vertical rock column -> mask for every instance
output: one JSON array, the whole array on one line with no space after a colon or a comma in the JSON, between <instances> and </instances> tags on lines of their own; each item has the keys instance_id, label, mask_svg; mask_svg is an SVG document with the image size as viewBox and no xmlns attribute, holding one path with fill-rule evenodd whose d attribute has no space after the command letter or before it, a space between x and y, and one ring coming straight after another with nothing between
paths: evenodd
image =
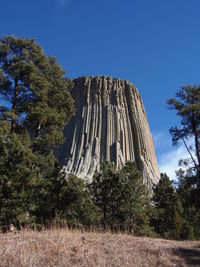
<instances>
[{"instance_id":1,"label":"vertical rock column","mask_svg":"<svg viewBox=\"0 0 200 267\"><path fill-rule=\"evenodd\" d=\"M75 116L71 118L64 131L65 143L61 145L56 153L57 158L67 174L71 172L82 178L91 179L96 169L99 170L101 162L105 160L113 161L117 169L121 168L126 161L135 161L139 169L143 172L144 181L150 189L153 183L157 183L159 179L159 171L155 154L153 140L150 131L144 107L140 96L136 88L130 82L109 77L82 77L74 80L74 87L71 91L73 97L75 101L76 108L76 112Z\"/></svg>"}]
</instances>

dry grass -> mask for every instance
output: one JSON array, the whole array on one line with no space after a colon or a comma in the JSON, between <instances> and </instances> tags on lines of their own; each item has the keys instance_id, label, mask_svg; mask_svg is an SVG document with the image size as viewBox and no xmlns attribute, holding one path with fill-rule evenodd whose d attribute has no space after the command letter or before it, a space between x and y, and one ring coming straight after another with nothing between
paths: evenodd
<instances>
[{"instance_id":1,"label":"dry grass","mask_svg":"<svg viewBox=\"0 0 200 267\"><path fill-rule=\"evenodd\" d=\"M40 232L34 231L23 231L14 234L10 233L6 234L0 234L0 266L5 267L13 266L17 267L24 266L22 267L43 266L47 267L78 266L117 266L135 266L139 267L150 266L188 266L184 258L182 251L195 247L200 247L200 242L181 242L158 239L138 237L127 235L118 234L114 235L109 233L82 233L78 231L60 230L54 229Z\"/></svg>"}]
</instances>

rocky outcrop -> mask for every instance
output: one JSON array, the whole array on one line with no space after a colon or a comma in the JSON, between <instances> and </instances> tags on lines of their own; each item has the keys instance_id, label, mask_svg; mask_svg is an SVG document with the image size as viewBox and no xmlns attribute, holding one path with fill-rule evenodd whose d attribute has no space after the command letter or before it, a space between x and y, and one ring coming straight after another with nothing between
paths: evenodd
<instances>
[{"instance_id":1,"label":"rocky outcrop","mask_svg":"<svg viewBox=\"0 0 200 267\"><path fill-rule=\"evenodd\" d=\"M138 167L143 173L144 181L150 189L152 184L157 182L159 178L159 171L155 154L153 140L150 131L144 107L140 96L134 85L127 81L108 77L98 77L82 77L74 80L74 87L71 91L73 97L75 101L76 109L76 114L71 119L64 130L65 142L56 153L60 163L63 167L66 173L72 172L79 177L91 179L95 170L99 169L101 162L105 160L113 162L118 170L124 163L128 161L135 161Z\"/></svg>"}]
</instances>

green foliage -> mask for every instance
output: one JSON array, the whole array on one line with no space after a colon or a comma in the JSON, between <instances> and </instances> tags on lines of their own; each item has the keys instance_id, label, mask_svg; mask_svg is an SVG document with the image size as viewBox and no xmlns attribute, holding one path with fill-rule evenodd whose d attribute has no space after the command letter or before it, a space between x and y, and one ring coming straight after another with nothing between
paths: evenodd
<instances>
[{"instance_id":1,"label":"green foliage","mask_svg":"<svg viewBox=\"0 0 200 267\"><path fill-rule=\"evenodd\" d=\"M149 222L149 214L151 209L150 205L150 201L147 190L143 184L142 174L137 170L135 163L128 162L120 171L116 172L112 163L104 162L101 166L100 172L95 174L92 182L90 186L91 192L93 196L94 202L99 208L102 213L102 222L105 228L109 228L113 230L121 230L136 234L141 234L147 231L147 226Z\"/></svg>"},{"instance_id":2,"label":"green foliage","mask_svg":"<svg viewBox=\"0 0 200 267\"><path fill-rule=\"evenodd\" d=\"M124 224L126 229L129 229L129 232L136 234L146 234L150 233L150 229L147 227L149 224L150 215L152 211L152 208L150 204L150 197L146 187L143 183L143 178L141 173L136 167L135 163L131 162L127 162L119 172L120 185L121 191L121 203L119 213L122 218Z\"/></svg>"},{"instance_id":3,"label":"green foliage","mask_svg":"<svg viewBox=\"0 0 200 267\"><path fill-rule=\"evenodd\" d=\"M199 239L200 237L200 204L199 200L200 192L200 187L198 187L196 181L198 180L196 176L194 175L189 175L182 170L180 169L177 173L177 177L179 181L177 193L182 204L183 208L183 213L185 220L185 232L184 234L185 238L192 239Z\"/></svg>"},{"instance_id":4,"label":"green foliage","mask_svg":"<svg viewBox=\"0 0 200 267\"><path fill-rule=\"evenodd\" d=\"M117 178L115 172L114 165L111 163L107 162L103 162L100 169L100 172L96 172L94 175L92 183L90 185L90 189L93 196L94 202L101 210L103 215L103 221L104 229L106 229L107 225L109 222L111 218L110 218L113 214L113 209L112 205L114 205L114 194L117 184L116 180Z\"/></svg>"},{"instance_id":5,"label":"green foliage","mask_svg":"<svg viewBox=\"0 0 200 267\"><path fill-rule=\"evenodd\" d=\"M184 165L187 169L185 173L181 168L177 173L177 177L179 182L178 187L177 193L183 208L183 212L182 216L184 219L184 223L182 237L187 238L194 239L192 238L200 239L200 86L194 86L190 85L188 86L184 86L177 92L175 97L168 100L169 108L173 109L177 111L177 115L181 118L181 127L179 128L176 126L171 128L170 132L172 135L172 139L174 146L180 141L182 141L186 148L190 156L190 159L180 159L180 165ZM191 146L191 140L193 141Z\"/></svg>"},{"instance_id":6,"label":"green foliage","mask_svg":"<svg viewBox=\"0 0 200 267\"><path fill-rule=\"evenodd\" d=\"M13 36L7 36L0 39L0 97L2 101L0 108L0 214L0 223L3 225L12 223L21 224L39 221L46 221L52 219L55 215L56 206L50 199L56 199L52 190L60 176L60 170L57 165L53 152L53 148L63 142L63 135L62 131L73 112L74 108L73 101L68 90L71 85L65 78L63 69L58 64L56 59L45 55L40 45L36 44L33 39L18 38Z\"/></svg>"},{"instance_id":7,"label":"green foliage","mask_svg":"<svg viewBox=\"0 0 200 267\"><path fill-rule=\"evenodd\" d=\"M70 174L66 179L61 173L59 181L55 184L53 186L48 192L55 192L55 196L54 200L50 197L49 201L55 204L55 211L56 217L61 219L65 219L69 227L81 227L90 228L95 225L97 226L99 221L99 216L97 208L93 203L91 197L87 191L85 183L83 179L79 178L72 174Z\"/></svg>"},{"instance_id":8,"label":"green foliage","mask_svg":"<svg viewBox=\"0 0 200 267\"><path fill-rule=\"evenodd\" d=\"M182 233L184 221L182 217L182 208L176 191L172 184L172 180L171 182L166 174L161 174L161 177L158 184L155 186L154 190L153 201L155 205L156 213L156 218L153 218L152 221L156 232L160 235L167 238L177 239L181 239L182 237Z\"/></svg>"},{"instance_id":9,"label":"green foliage","mask_svg":"<svg viewBox=\"0 0 200 267\"><path fill-rule=\"evenodd\" d=\"M194 86L190 85L188 86L183 86L176 94L176 98L171 98L167 101L169 108L177 111L177 115L181 118L181 129L176 126L171 128L170 131L172 138L173 144L176 145L179 141L183 142L190 156L190 159L184 159L180 162L187 166L189 163L193 163L193 169L196 174L200 175L200 86ZM187 143L188 138L193 139L194 143L194 147L188 144Z\"/></svg>"},{"instance_id":10,"label":"green foliage","mask_svg":"<svg viewBox=\"0 0 200 267\"><path fill-rule=\"evenodd\" d=\"M34 148L37 152L43 154L45 150L50 151L52 146L56 146L62 142L62 131L73 111L73 101L68 91L69 85L63 76L65 72L59 65L55 58L45 56L42 48L31 39L17 38L10 35L0 39L0 73L2 80L0 84L0 94L6 102L6 105L2 105L0 112L2 120L10 122L11 132L17 132L19 125L27 129L31 136Z\"/></svg>"},{"instance_id":11,"label":"green foliage","mask_svg":"<svg viewBox=\"0 0 200 267\"><path fill-rule=\"evenodd\" d=\"M0 199L0 225L7 225L11 223L19 224L25 221L26 213L29 208L29 196L28 192L30 187L31 181L35 179L39 174L37 168L33 168L37 163L37 159L35 155L31 152L31 143L28 134L26 134L19 136L13 133L12 135L8 134L1 128L0 133Z\"/></svg>"}]
</instances>

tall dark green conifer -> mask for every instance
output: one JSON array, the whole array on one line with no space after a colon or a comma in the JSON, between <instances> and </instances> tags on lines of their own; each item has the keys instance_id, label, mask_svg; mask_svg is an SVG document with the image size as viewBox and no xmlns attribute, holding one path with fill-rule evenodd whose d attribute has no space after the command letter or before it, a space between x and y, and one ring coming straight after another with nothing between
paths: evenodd
<instances>
[{"instance_id":1,"label":"tall dark green conifer","mask_svg":"<svg viewBox=\"0 0 200 267\"><path fill-rule=\"evenodd\" d=\"M112 214L112 207L113 193L114 189L117 185L117 182L115 181L116 177L115 169L113 164L108 162L103 162L101 166L100 171L94 174L92 183L90 185L91 192L93 196L94 203L95 203L97 207L99 207L102 212L103 216L103 221L104 229L111 226L110 225Z\"/></svg>"},{"instance_id":2,"label":"tall dark green conifer","mask_svg":"<svg viewBox=\"0 0 200 267\"><path fill-rule=\"evenodd\" d=\"M34 208L31 199L30 193L32 184L35 180L39 178L39 174L38 170L33 166L37 166L37 159L36 155L32 152L30 139L27 133L22 134L18 135L14 133L12 135L8 135L9 129L5 127L0 127L0 225L6 226L12 223L19 226L19 223L24 223L29 220L29 212Z\"/></svg>"},{"instance_id":3,"label":"tall dark green conifer","mask_svg":"<svg viewBox=\"0 0 200 267\"><path fill-rule=\"evenodd\" d=\"M181 126L179 127L176 126L171 128L170 132L172 136L172 141L174 145L181 141L182 141L187 150L189 155L188 159L180 159L180 165L184 165L187 169L185 173L181 169L177 172L177 176L179 180L178 188L177 192L182 204L184 211L183 215L185 220L184 233L184 238L199 238L200 236L200 190L200 86L192 85L184 86L176 93L175 98L170 98L167 102L170 109L176 110L178 116L181 120Z\"/></svg>"},{"instance_id":4,"label":"tall dark green conifer","mask_svg":"<svg viewBox=\"0 0 200 267\"><path fill-rule=\"evenodd\" d=\"M143 183L143 179L142 174L137 168L135 162L127 162L119 172L118 174L120 178L121 187L121 194L120 213L123 219L124 223L126 229L135 234L146 234L150 233L149 222L151 212L152 208L150 204L150 196L145 185Z\"/></svg>"},{"instance_id":5,"label":"tall dark green conifer","mask_svg":"<svg viewBox=\"0 0 200 267\"><path fill-rule=\"evenodd\" d=\"M70 84L64 76L65 72L60 66L55 58L47 57L44 53L40 45L36 44L33 39L18 38L13 36L6 36L0 39L0 97L1 101L0 110L0 127L1 131L0 135L0 147L1 151L0 160L0 191L1 199L0 218L6 218L6 224L18 220L21 213L32 214L37 214L37 209L41 206L39 202L43 200L53 184L59 173L55 158L53 154L53 148L61 143L63 139L63 135L62 131L73 112L74 108L73 101L68 91ZM6 209L12 211L12 215L4 216Z\"/></svg>"},{"instance_id":6,"label":"tall dark green conifer","mask_svg":"<svg viewBox=\"0 0 200 267\"><path fill-rule=\"evenodd\" d=\"M184 223L182 216L182 208L175 189L173 186L172 182L166 174L161 173L161 177L158 184L156 186L154 190L153 200L155 205L157 216L156 218L153 218L155 231L162 236L168 238L176 239L180 239L182 236L183 223Z\"/></svg>"},{"instance_id":7,"label":"tall dark green conifer","mask_svg":"<svg viewBox=\"0 0 200 267\"><path fill-rule=\"evenodd\" d=\"M64 70L60 67L55 58L45 56L42 48L31 39L17 38L10 35L0 39L0 75L1 79L0 88L0 96L7 102L3 102L0 112L1 116L1 121L5 120L10 122L10 133L16 132L17 133L20 127L25 128L29 133L37 151L40 152L42 146L47 150L62 142L62 130L71 115L73 111L73 101L68 91L69 85L64 77Z\"/></svg>"},{"instance_id":8,"label":"tall dark green conifer","mask_svg":"<svg viewBox=\"0 0 200 267\"><path fill-rule=\"evenodd\" d=\"M178 187L177 191L178 195L183 207L183 214L185 222L184 229L183 238L188 239L199 239L200 237L200 203L199 199L200 193L200 188L196 186L195 187L196 180L196 176L192 176L191 174L186 172L181 169L180 170L175 173L177 173L178 183Z\"/></svg>"},{"instance_id":9,"label":"tall dark green conifer","mask_svg":"<svg viewBox=\"0 0 200 267\"><path fill-rule=\"evenodd\" d=\"M137 169L135 163L130 162L126 163L124 167L120 171L116 172L114 168L114 165L108 162L104 162L101 166L100 172L98 172L94 175L93 180L90 186L94 201L101 211L103 215L103 222L104 228L108 227L112 230L118 230L127 231L131 233L138 234L150 234L149 221L149 217L151 208L150 203L150 199L147 190L144 185L142 175Z\"/></svg>"}]
</instances>

